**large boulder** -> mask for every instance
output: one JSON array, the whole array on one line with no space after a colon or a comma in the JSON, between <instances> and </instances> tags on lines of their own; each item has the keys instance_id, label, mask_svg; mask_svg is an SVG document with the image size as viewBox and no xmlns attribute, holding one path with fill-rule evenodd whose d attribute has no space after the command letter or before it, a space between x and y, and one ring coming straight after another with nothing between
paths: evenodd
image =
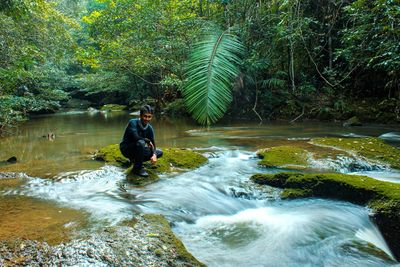
<instances>
[{"instance_id":1,"label":"large boulder","mask_svg":"<svg viewBox=\"0 0 400 267\"><path fill-rule=\"evenodd\" d=\"M145 162L144 165L150 176L145 178L132 174L132 167L126 169L127 177L131 182L142 185L158 180L160 174L176 172L181 172L197 168L207 162L207 158L199 153L187 149L173 148L163 149L163 156L158 160L156 165L152 165L148 162ZM130 161L121 154L118 144L113 144L100 149L95 155L95 159L104 161L111 164L123 167L129 167Z\"/></svg>"}]
</instances>

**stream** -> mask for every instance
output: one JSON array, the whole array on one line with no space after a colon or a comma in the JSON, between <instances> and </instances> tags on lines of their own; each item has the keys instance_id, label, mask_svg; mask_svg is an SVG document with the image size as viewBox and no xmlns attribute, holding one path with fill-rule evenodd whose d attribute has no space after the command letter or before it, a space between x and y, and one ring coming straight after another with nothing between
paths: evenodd
<instances>
[{"instance_id":1,"label":"stream","mask_svg":"<svg viewBox=\"0 0 400 267\"><path fill-rule=\"evenodd\" d=\"M196 149L208 156L210 162L199 168L185 173L164 175L159 182L143 187L135 187L126 180L123 169L94 162L82 157L82 151L87 151L119 141L129 116L125 113L112 115L79 113L66 113L39 117L26 123L16 136L3 139L0 145L0 158L15 155L29 176L23 184L0 189L1 198L21 196L57 204L63 207L81 210L88 214L91 228L100 228L105 225L114 225L139 213L159 213L165 215L172 224L175 233L195 257L209 266L392 266L397 264L376 226L369 220L367 208L346 202L320 199L282 200L278 197L280 190L270 187L260 187L248 180L255 173L276 173L281 170L258 167L255 151L267 143L291 139L301 140L318 136L381 136L396 147L400 144L398 128L387 126L372 126L356 128L345 128L335 124L314 123L291 125L277 123L259 126L256 122L223 122L209 129L204 129L186 120L159 119L152 123L156 131L156 140L159 147L184 147ZM338 171L347 173L362 174L375 178L400 183L400 173L391 169L368 167L355 170L345 169L345 163ZM50 131L58 135L54 141L43 140L41 136ZM49 165L36 167L37 162L45 162Z\"/></svg>"}]
</instances>

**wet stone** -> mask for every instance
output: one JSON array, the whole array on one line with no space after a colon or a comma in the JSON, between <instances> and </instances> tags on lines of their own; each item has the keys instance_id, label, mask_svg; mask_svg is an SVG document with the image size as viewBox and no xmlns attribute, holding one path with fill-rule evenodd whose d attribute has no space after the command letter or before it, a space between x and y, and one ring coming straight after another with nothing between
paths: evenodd
<instances>
[{"instance_id":1,"label":"wet stone","mask_svg":"<svg viewBox=\"0 0 400 267\"><path fill-rule=\"evenodd\" d=\"M168 232L164 234L165 229L156 223L152 223L148 224L144 219L139 218L134 227L126 226L115 226L108 228L108 231L102 231L98 233L92 234L85 239L74 240L60 245L50 246L47 243L27 240L16 240L12 243L0 242L0 266L14 266L13 259L18 259L21 266L161 266L204 266L193 258L183 254L175 253L180 245L171 241ZM151 233L157 233L158 235L168 237L168 239L152 238L146 236ZM163 252L159 247L166 248ZM158 248L161 253L155 252ZM161 220L164 225L166 223Z\"/></svg>"}]
</instances>

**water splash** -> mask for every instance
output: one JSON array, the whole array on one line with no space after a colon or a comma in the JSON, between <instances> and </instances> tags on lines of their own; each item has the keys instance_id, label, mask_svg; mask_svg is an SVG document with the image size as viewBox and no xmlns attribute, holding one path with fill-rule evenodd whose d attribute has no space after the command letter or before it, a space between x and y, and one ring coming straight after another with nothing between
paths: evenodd
<instances>
[{"instance_id":1,"label":"water splash","mask_svg":"<svg viewBox=\"0 0 400 267\"><path fill-rule=\"evenodd\" d=\"M95 218L107 220L114 224L124 219L132 217L132 207L123 194L118 185L125 177L123 171L117 167L109 166L104 166L103 168L93 171L83 171L62 173L53 180L34 178L30 178L23 187L2 192L5 195L23 195L42 199L55 201L60 204L77 209L82 209L91 213Z\"/></svg>"},{"instance_id":2,"label":"water splash","mask_svg":"<svg viewBox=\"0 0 400 267\"><path fill-rule=\"evenodd\" d=\"M388 132L390 133L386 133L379 136L378 138L384 139L384 140L400 142L400 133L398 132Z\"/></svg>"},{"instance_id":3,"label":"water splash","mask_svg":"<svg viewBox=\"0 0 400 267\"><path fill-rule=\"evenodd\" d=\"M328 169L333 170L337 172L344 173L349 173L361 171L386 171L390 168L383 164L379 164L370 162L360 157L354 156L350 156L338 155L334 160L333 158L315 159L309 156L308 161L313 168L318 169Z\"/></svg>"},{"instance_id":4,"label":"water splash","mask_svg":"<svg viewBox=\"0 0 400 267\"><path fill-rule=\"evenodd\" d=\"M393 260L395 260L395 258L391 252L380 232L375 228L377 227L367 227L369 228L365 228L359 229L356 233L356 237L366 241L367 242L372 244L383 251Z\"/></svg>"}]
</instances>

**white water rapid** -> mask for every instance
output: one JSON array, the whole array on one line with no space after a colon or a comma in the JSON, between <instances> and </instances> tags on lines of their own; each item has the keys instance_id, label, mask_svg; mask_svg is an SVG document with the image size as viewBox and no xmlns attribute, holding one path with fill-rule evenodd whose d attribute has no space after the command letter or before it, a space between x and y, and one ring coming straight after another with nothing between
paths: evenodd
<instances>
[{"instance_id":1,"label":"white water rapid","mask_svg":"<svg viewBox=\"0 0 400 267\"><path fill-rule=\"evenodd\" d=\"M207 164L198 169L171 177L165 176L158 182L142 188L135 187L125 180L124 169L107 166L95 171L64 173L54 181L32 177L23 187L0 193L7 195L25 195L53 201L69 207L83 209L92 215L93 220L113 224L132 217L138 212L164 214L173 224L173 229L193 255L209 266L386 266L392 266L396 264L380 233L368 218L368 209L345 202L318 199L282 200L278 198L279 189L257 186L248 180L253 173L275 171L258 168L254 153L231 150L229 151L215 151Z\"/></svg>"}]
</instances>

